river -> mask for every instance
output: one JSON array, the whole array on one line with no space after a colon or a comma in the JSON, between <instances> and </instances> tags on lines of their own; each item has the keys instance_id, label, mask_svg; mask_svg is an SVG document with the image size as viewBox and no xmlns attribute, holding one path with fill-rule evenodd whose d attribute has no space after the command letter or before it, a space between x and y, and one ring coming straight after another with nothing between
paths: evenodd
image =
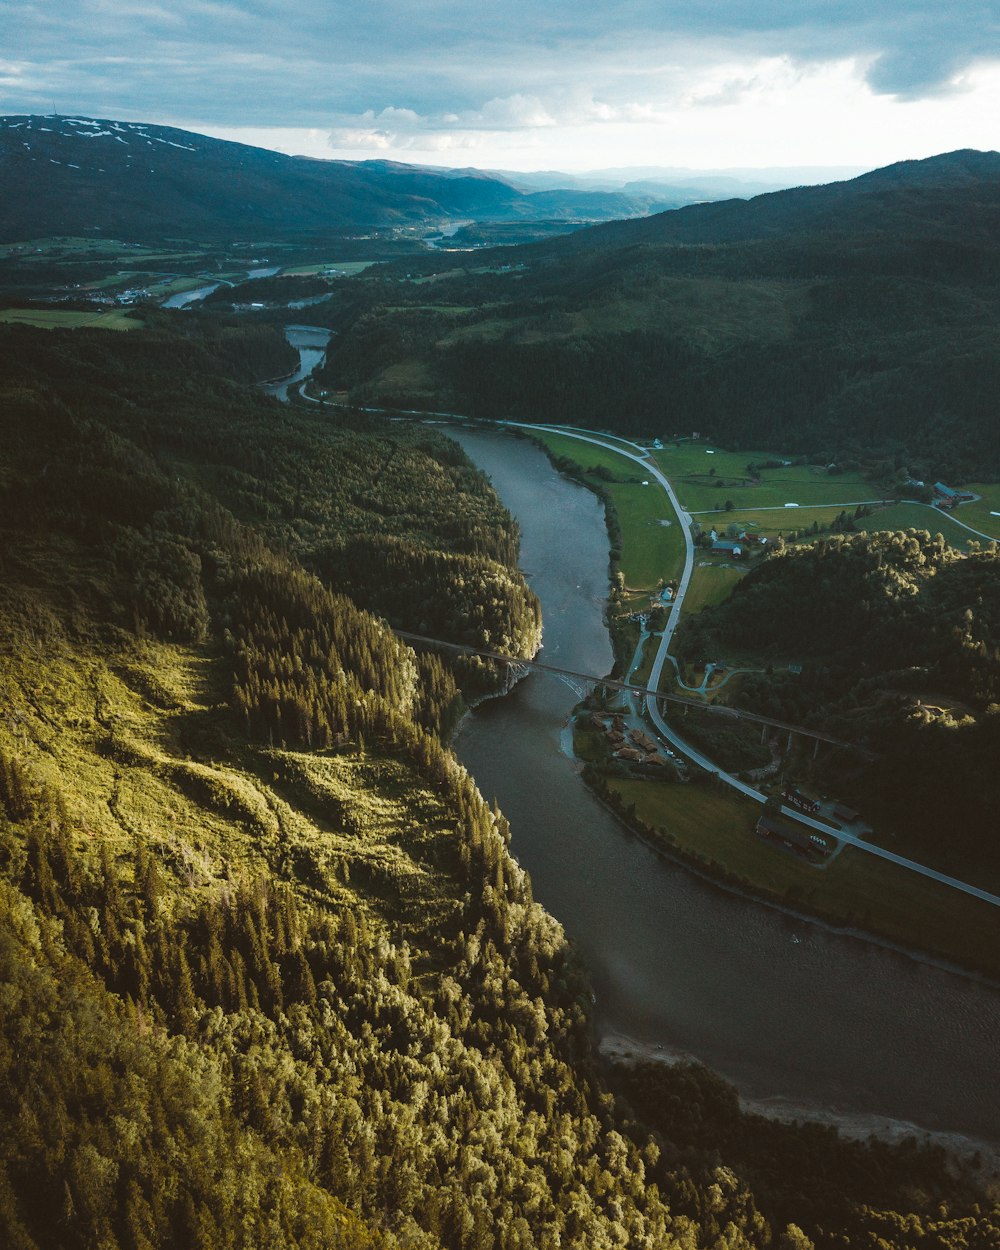
<instances>
[{"instance_id":1,"label":"river","mask_svg":"<svg viewBox=\"0 0 1000 1250\"><path fill-rule=\"evenodd\" d=\"M581 693L551 676L534 673L505 698L484 703L464 721L455 747L487 798L497 798L512 827L512 851L531 875L536 896L564 926L591 972L599 1030L605 1038L627 1038L655 1053L692 1055L728 1078L752 1104L775 1111L805 1109L857 1128L883 1130L889 1121L1000 1144L1000 990L862 940L792 917L718 888L654 853L593 799L567 752L565 719ZM507 434L464 430L448 430L489 477L523 530L521 563L544 608L544 660L583 672L605 673L612 656L601 613L607 590L608 545L601 506L590 493L560 477L538 449Z\"/></svg>"},{"instance_id":2,"label":"river","mask_svg":"<svg viewBox=\"0 0 1000 1250\"><path fill-rule=\"evenodd\" d=\"M315 367L319 365L325 355L331 333L329 329L314 326L291 324L284 327L287 340L299 353L299 366L294 373L276 381L261 383L261 390L287 402L289 388L300 383L309 376Z\"/></svg>"},{"instance_id":3,"label":"river","mask_svg":"<svg viewBox=\"0 0 1000 1250\"><path fill-rule=\"evenodd\" d=\"M184 308L194 303L202 300L222 285L235 285L231 282L214 281L206 285L178 293L170 297L163 303L163 307L173 309ZM248 281L252 279L272 276L280 271L281 266L266 266L249 269L242 281Z\"/></svg>"}]
</instances>

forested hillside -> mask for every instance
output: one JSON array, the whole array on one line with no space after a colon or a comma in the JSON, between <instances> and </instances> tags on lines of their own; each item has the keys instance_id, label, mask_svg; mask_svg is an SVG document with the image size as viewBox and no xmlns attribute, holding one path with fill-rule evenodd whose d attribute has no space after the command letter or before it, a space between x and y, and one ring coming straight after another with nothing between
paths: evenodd
<instances>
[{"instance_id":1,"label":"forested hillside","mask_svg":"<svg viewBox=\"0 0 1000 1250\"><path fill-rule=\"evenodd\" d=\"M1000 868L1000 846L995 815L1000 799L995 761L1000 740L1000 554L994 546L960 555L939 536L914 530L826 537L807 547L787 547L742 578L726 602L687 619L678 640L686 656L713 655L719 646L734 646L763 663L795 659L805 664L801 675L782 671L744 677L734 698L739 704L795 723L821 725L832 733L868 743L878 754L867 765L847 758L828 762L826 777L849 789L868 817L896 832L911 851L975 879Z\"/></svg>"},{"instance_id":2,"label":"forested hillside","mask_svg":"<svg viewBox=\"0 0 1000 1250\"><path fill-rule=\"evenodd\" d=\"M478 253L472 262L449 256L362 275L338 296L331 322L341 332L325 368L325 384L368 399L490 416L544 418L632 434L665 436L697 430L727 447L809 453L829 460L860 459L883 471L907 465L918 479L1000 473L1000 440L992 400L1000 379L1000 232L1000 158L994 153L955 153L882 170L847 183L686 208L637 221L600 226L543 244Z\"/></svg>"},{"instance_id":3,"label":"forested hillside","mask_svg":"<svg viewBox=\"0 0 1000 1250\"><path fill-rule=\"evenodd\" d=\"M454 218L489 221L600 220L638 215L667 202L687 202L693 197L639 189L633 194L579 190L521 191L503 178L475 170L449 171L384 160L351 161L304 158L160 125L66 116L0 115L0 173L19 193L5 196L0 206L0 241L20 243L60 235L137 240L246 238L260 235L304 238L330 232L366 232L377 226L430 228Z\"/></svg>"},{"instance_id":4,"label":"forested hillside","mask_svg":"<svg viewBox=\"0 0 1000 1250\"><path fill-rule=\"evenodd\" d=\"M797 1247L995 1246L996 1216L982 1178L930 1150L844 1145L831 1134L806 1152L798 1129L772 1126L755 1192L754 1137L708 1077L611 1092L591 1050L588 985L558 925L532 900L529 882L507 851L507 826L455 761L443 736L459 707L456 673L405 648L366 603L407 623L529 654L538 643L538 606L516 568L517 528L457 448L430 430L280 405L236 381L280 372L280 336L185 315L128 335L3 329L0 486L0 1110L0 1243L21 1250L149 1250L153 1247L352 1247L469 1250ZM813 1200L826 1176L838 1177L837 1196L818 1207Z\"/></svg>"}]
</instances>

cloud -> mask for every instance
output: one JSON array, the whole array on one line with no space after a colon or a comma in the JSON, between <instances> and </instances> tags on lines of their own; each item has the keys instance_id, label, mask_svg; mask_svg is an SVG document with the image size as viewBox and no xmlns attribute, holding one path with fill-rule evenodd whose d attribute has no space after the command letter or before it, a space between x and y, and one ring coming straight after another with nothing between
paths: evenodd
<instances>
[{"instance_id":1,"label":"cloud","mask_svg":"<svg viewBox=\"0 0 1000 1250\"><path fill-rule=\"evenodd\" d=\"M766 0L571 0L511 0L487 8L465 0L326 0L307 7L267 0L2 0L2 43L17 63L2 75L6 111L47 111L52 107L98 116L179 123L207 128L281 126L327 132L337 148L452 150L520 140L528 145L562 133L617 133L620 128L665 126L679 112L720 117L741 105L794 92L826 66L849 64L874 96L901 101L937 100L967 89L981 66L1000 62L1000 18L989 0Z\"/></svg>"}]
</instances>

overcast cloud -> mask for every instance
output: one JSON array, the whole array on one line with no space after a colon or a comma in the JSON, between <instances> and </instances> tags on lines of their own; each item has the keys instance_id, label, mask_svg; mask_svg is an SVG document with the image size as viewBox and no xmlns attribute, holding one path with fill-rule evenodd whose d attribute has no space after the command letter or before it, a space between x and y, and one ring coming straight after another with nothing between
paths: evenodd
<instances>
[{"instance_id":1,"label":"overcast cloud","mask_svg":"<svg viewBox=\"0 0 1000 1250\"><path fill-rule=\"evenodd\" d=\"M707 143L716 164L728 146L756 163L767 156L749 125L765 126L786 154L808 139L801 121L814 124L818 160L850 160L848 128L882 127L887 141L909 129L945 146L996 146L985 130L984 109L1000 89L1000 21L996 4L957 0L805 0L793 4L772 0L555 0L512 0L494 5L446 0L323 0L296 7L270 0L3 0L0 9L0 100L3 112L58 112L172 123L216 133L272 134L273 145L334 153L439 153L450 162L485 163L480 156L510 153L524 168L533 152L545 159L565 153L564 165L599 164L604 151L652 149L645 163L670 163ZM872 135L857 133L858 160Z\"/></svg>"}]
</instances>

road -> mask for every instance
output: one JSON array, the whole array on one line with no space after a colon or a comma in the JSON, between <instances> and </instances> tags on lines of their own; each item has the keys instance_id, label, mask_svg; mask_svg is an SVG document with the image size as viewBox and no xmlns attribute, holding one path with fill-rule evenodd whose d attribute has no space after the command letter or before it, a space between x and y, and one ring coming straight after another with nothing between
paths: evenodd
<instances>
[{"instance_id":1,"label":"road","mask_svg":"<svg viewBox=\"0 0 1000 1250\"><path fill-rule=\"evenodd\" d=\"M661 687L664 668L694 568L694 545L691 533L691 514L683 510L670 482L660 469L647 448L623 438L605 438L578 428L516 421L501 421L494 424L556 434L610 450L635 462L663 489L676 515L685 540L685 561L667 624L661 635L649 678L649 688L657 690ZM782 816L860 850L994 906L1000 907L1000 896L942 873L918 862L896 854L844 829L837 830L793 808L781 806ZM709 757L681 737L665 720L657 700L646 699L647 711L652 723L662 738L688 759L716 776L719 781L763 806L768 796L717 766ZM381 412L399 417L431 418L466 421L471 419L454 413L366 408L365 411ZM975 535L979 532L963 526Z\"/></svg>"},{"instance_id":2,"label":"road","mask_svg":"<svg viewBox=\"0 0 1000 1250\"><path fill-rule=\"evenodd\" d=\"M525 428L554 433L613 450L639 464L661 485L677 515L685 540L685 564L668 622L662 634L648 682L650 688L657 690L661 687L663 670L694 567L694 545L691 533L691 516L681 508L671 485L658 466L651 462L647 450L634 443L627 443L634 451L623 450L621 442L615 444L597 436L569 431L563 427L528 424ZM784 818L811 828L829 837L834 837L867 853L1000 908L1000 897L880 847L844 829L834 830L828 825L793 808L782 806L781 811ZM768 796L717 766L709 757L686 741L667 723L656 700L647 699L647 711L660 736L687 758L717 777L719 781L762 805Z\"/></svg>"}]
</instances>

